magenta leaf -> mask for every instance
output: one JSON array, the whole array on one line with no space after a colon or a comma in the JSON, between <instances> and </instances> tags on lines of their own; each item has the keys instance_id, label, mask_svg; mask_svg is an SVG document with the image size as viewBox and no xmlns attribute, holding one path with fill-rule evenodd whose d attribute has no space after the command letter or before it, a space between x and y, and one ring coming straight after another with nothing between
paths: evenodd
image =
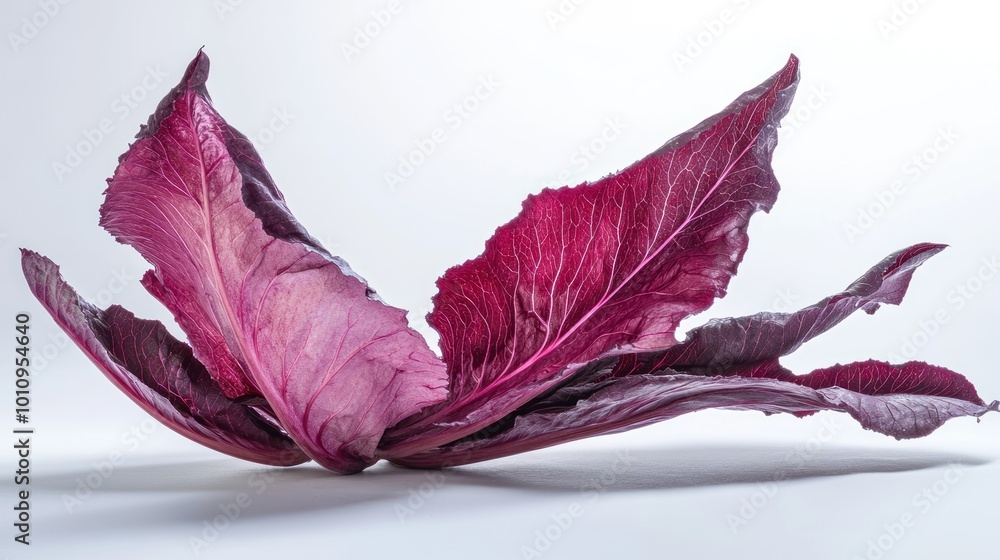
<instances>
[{"instance_id":1,"label":"magenta leaf","mask_svg":"<svg viewBox=\"0 0 1000 560\"><path fill-rule=\"evenodd\" d=\"M83 300L61 277L57 266L50 260L31 251L22 251L22 266L31 290L59 325L111 381L141 407L171 429L210 448L240 458L270 465L295 465L309 459L284 432L257 409L235 402L224 394L200 362L194 358L190 348L170 335L161 323L137 318L116 304L103 311Z\"/></svg>"},{"instance_id":2,"label":"magenta leaf","mask_svg":"<svg viewBox=\"0 0 1000 560\"><path fill-rule=\"evenodd\" d=\"M417 333L407 327L404 311L383 304L358 275L319 246L292 217L249 141L225 122L213 108L204 86L208 73L208 58L200 52L178 85L161 104L121 162L109 184L100 223L121 242L133 246L155 267L142 278L147 289L171 310L191 342L195 354L230 397L263 395L286 431L307 454L328 469L354 473L377 460L375 448L385 429L446 396L444 366Z\"/></svg>"},{"instance_id":3,"label":"magenta leaf","mask_svg":"<svg viewBox=\"0 0 1000 560\"><path fill-rule=\"evenodd\" d=\"M714 319L692 330L684 342L661 352L638 353L623 357L610 374L615 377L653 372L666 367L685 372L705 374L733 374L736 368L787 355L815 336L831 328L857 310L872 314L883 304L900 304L914 271L929 258L944 249L943 245L923 243L893 253L871 268L843 291L793 313L760 313L746 317Z\"/></svg>"},{"instance_id":4,"label":"magenta leaf","mask_svg":"<svg viewBox=\"0 0 1000 560\"><path fill-rule=\"evenodd\" d=\"M81 299L47 258L23 249L22 266L32 292L58 323L115 385L156 418L183 435L230 455L267 464L290 465L313 459L336 473L358 472L383 457L406 466L435 467L486 460L590 436L623 431L710 407L804 416L823 410L847 412L866 428L898 438L922 437L952 418L998 411L998 401L985 404L966 377L919 361L896 365L870 360L793 375L778 360L859 310L872 314L883 304L900 304L915 270L944 246L922 243L888 256L841 292L794 313L766 313L710 321L677 341L677 324L723 296L748 246L747 226L757 210L770 211L780 189L770 165L780 119L787 113L798 81L798 60L792 55L783 69L721 111L620 172L591 183L544 190L527 198L518 217L497 229L480 256L451 269L440 278L429 322L440 334L443 362L407 324L404 311L386 305L348 264L328 252L297 222L249 140L218 115L207 92L208 58L200 51L120 159L101 208L101 223L119 242L133 246L154 266L141 279L147 290L170 310L191 344L176 340L160 322L139 319L116 304L103 311Z\"/></svg>"},{"instance_id":5,"label":"magenta leaf","mask_svg":"<svg viewBox=\"0 0 1000 560\"><path fill-rule=\"evenodd\" d=\"M629 430L708 408L761 411L768 413L784 412L801 415L823 410L848 412L865 427L900 439L925 436L949 419L962 416L979 416L999 409L997 400L987 406L967 398L971 384L956 380L957 373L916 362L895 366L881 362L869 361L819 370L803 377L809 383L798 383L762 377L722 376L701 376L664 371L657 375L637 375L596 382L594 391L586 398L564 406L544 406L451 444L393 461L405 466L427 468L459 465L511 455L591 436ZM858 376L862 381L845 383L849 388L827 383L845 382Z\"/></svg>"},{"instance_id":6,"label":"magenta leaf","mask_svg":"<svg viewBox=\"0 0 1000 560\"><path fill-rule=\"evenodd\" d=\"M428 321L441 334L441 346L451 382L449 400L390 431L382 444L385 456L401 456L469 434L492 423L571 375L573 367L607 355L676 345L675 330L681 320L708 307L717 298L722 296L746 249L748 220L757 210L770 210L779 188L770 166L779 120L787 111L798 80L797 59L793 56L781 71L740 97L721 112L671 140L655 152L613 176L572 188L548 189L525 200L522 212L487 241L484 254L444 273Z\"/></svg>"},{"instance_id":7,"label":"magenta leaf","mask_svg":"<svg viewBox=\"0 0 1000 560\"><path fill-rule=\"evenodd\" d=\"M685 342L661 351L635 353L598 359L577 370L572 378L556 390L465 439L438 448L395 460L402 465L425 467L451 465L484 460L605 433L631 429L697 410L717 408L810 414L823 409L848 412L866 428L901 439L925 436L952 417L981 415L998 409L997 401L986 406L966 377L947 369L918 362L895 365L872 360L816 370L806 375L794 375L777 361L859 309L873 314L882 303L900 304L916 268L943 249L943 245L919 244L886 257L843 291L794 313L761 313L747 317L715 319L691 331Z\"/></svg>"}]
</instances>

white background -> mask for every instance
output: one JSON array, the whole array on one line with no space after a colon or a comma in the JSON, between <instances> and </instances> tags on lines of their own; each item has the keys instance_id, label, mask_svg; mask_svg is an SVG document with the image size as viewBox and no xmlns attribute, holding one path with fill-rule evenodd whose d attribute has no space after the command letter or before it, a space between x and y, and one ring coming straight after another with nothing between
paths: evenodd
<instances>
[{"instance_id":1,"label":"white background","mask_svg":"<svg viewBox=\"0 0 1000 560\"><path fill-rule=\"evenodd\" d=\"M995 24L1000 11L993 2L891 0L814 3L773 0L696 3L595 0L407 3L386 19L384 1L343 3L225 1L73 3L45 12L46 1L5 2L0 9L4 177L0 224L0 325L19 311L31 312L36 368L33 376L32 541L30 548L13 543L14 453L8 444L0 452L0 553L12 558L187 557L476 558L551 558L960 558L997 549L1000 415L956 420L923 440L900 442L865 431L844 415L822 414L806 419L712 410L631 432L431 475L380 465L360 475L339 478L312 466L273 471L216 454L153 424L70 346L28 292L20 273L18 247L30 247L62 264L64 276L90 301L121 303L139 315L174 323L137 282L146 265L133 249L118 245L97 224L101 193L126 145L202 44L212 61L209 91L226 120L252 137L297 218L335 253L341 255L392 304L410 310L413 326L432 337L423 321L437 277L448 267L477 255L494 228L515 216L524 197L545 187L597 179L637 160L777 71L792 51L801 58L801 84L773 161L783 190L772 213L753 218L750 249L726 299L685 326L716 316L793 309L838 291L889 252L923 240L952 245L918 271L903 307L853 317L785 360L796 371L861 359L920 359L966 374L987 400L1000 397L995 358L1000 283L983 264L1000 255L996 163L1000 59ZM437 127L446 138L402 184L390 189L384 176ZM204 529L242 494L251 500L220 533ZM13 374L9 372L0 417L13 429ZM463 102L476 109L456 127L451 107ZM597 142L610 120L624 127L609 143ZM481 79L500 84L473 101ZM202 537L209 548L193 550L191 537Z\"/></svg>"}]
</instances>

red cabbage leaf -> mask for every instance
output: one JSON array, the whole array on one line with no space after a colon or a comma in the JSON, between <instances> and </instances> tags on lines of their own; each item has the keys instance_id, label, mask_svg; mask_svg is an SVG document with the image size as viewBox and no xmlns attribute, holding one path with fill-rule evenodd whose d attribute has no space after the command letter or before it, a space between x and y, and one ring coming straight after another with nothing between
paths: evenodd
<instances>
[{"instance_id":1,"label":"red cabbage leaf","mask_svg":"<svg viewBox=\"0 0 1000 560\"><path fill-rule=\"evenodd\" d=\"M437 449L394 460L398 464L411 467L430 468L459 465L507 456L582 438L629 430L708 408L763 411L767 413L787 412L800 415L821 410L837 410L851 413L865 428L898 434L900 438L926 435L952 417L978 416L997 409L997 401L988 406L943 394L912 394L904 392L875 396L837 386L815 389L801 384L768 378L735 376L704 376L676 373L664 370L655 375L641 375L615 379L600 385L590 396L565 407L542 408L512 419L510 427L490 429ZM845 379L861 376L861 382L887 386L913 375L922 377L907 386L900 386L901 391L919 389L921 385L935 385L938 377L949 378L958 374L917 362L896 366L882 362L868 361L816 371L808 376L817 381L831 373L843 375Z\"/></svg>"},{"instance_id":2,"label":"red cabbage leaf","mask_svg":"<svg viewBox=\"0 0 1000 560\"><path fill-rule=\"evenodd\" d=\"M332 257L294 221L250 142L226 123L215 110L204 86L208 73L208 58L200 52L178 85L166 97L120 162L107 190L100 223L122 243L133 246L155 267L143 277L143 285L170 310L189 338L194 353L229 397L264 396L282 427L310 457L331 470L347 473L360 470L377 460L375 448L385 428L446 397L445 367L416 332L407 327L404 311L385 305L342 260Z\"/></svg>"},{"instance_id":3,"label":"red cabbage leaf","mask_svg":"<svg viewBox=\"0 0 1000 560\"><path fill-rule=\"evenodd\" d=\"M850 413L865 427L900 439L926 435L951 418L996 412L999 403L985 404L965 377L946 369L917 362L896 365L870 360L794 375L778 360L860 309L868 313L902 300L915 269L944 246L923 243L888 256L842 292L799 311L712 320L677 341L677 324L723 296L748 246L747 227L753 213L771 210L780 187L770 166L780 119L787 113L798 81L798 61L793 55L783 69L712 116L624 170L597 181L529 195L520 214L488 240L483 254L444 273L428 321L440 333L443 362L406 323L404 311L386 305L344 261L328 253L295 219L249 140L218 115L207 92L208 58L200 52L119 161L101 209L101 223L118 241L135 247L153 266L141 283L170 310L191 345L173 338L162 323L140 319L115 304L103 311L81 299L47 258L23 249L22 265L30 289L57 322L117 387L162 422L187 437L230 455L267 464L292 465L311 459L338 473L355 473L383 457L407 466L432 467L486 460L589 436L626 430L710 407L808 415L825 409Z\"/></svg>"},{"instance_id":4,"label":"red cabbage leaf","mask_svg":"<svg viewBox=\"0 0 1000 560\"><path fill-rule=\"evenodd\" d=\"M428 321L439 333L450 380L450 399L387 433L382 452L388 457L402 456L467 435L494 422L572 375L573 367L607 355L673 346L677 324L722 297L748 245L746 230L751 214L772 208L779 188L770 165L779 121L788 110L798 79L798 60L793 55L783 69L712 116L621 172L592 183L552 190L528 197L516 219L499 228L480 256L444 273Z\"/></svg>"},{"instance_id":5,"label":"red cabbage leaf","mask_svg":"<svg viewBox=\"0 0 1000 560\"><path fill-rule=\"evenodd\" d=\"M793 313L760 313L745 317L714 319L690 332L684 343L659 352L636 353L623 358L609 375L617 377L651 372L666 367L700 374L733 373L733 368L755 364L787 355L815 336L829 329L859 309L873 315L882 304L900 304L914 272L927 259L945 249L944 245L923 243L893 253L871 268L843 291Z\"/></svg>"},{"instance_id":6,"label":"red cabbage leaf","mask_svg":"<svg viewBox=\"0 0 1000 560\"><path fill-rule=\"evenodd\" d=\"M193 355L190 348L170 335L161 323L138 318L116 304L103 311L83 300L60 276L58 267L50 260L31 251L22 251L23 269L31 290L59 325L112 382L141 407L171 429L210 448L240 458L270 465L295 465L309 459L284 432L269 419L268 412L235 401L224 394L219 385Z\"/></svg>"},{"instance_id":7,"label":"red cabbage leaf","mask_svg":"<svg viewBox=\"0 0 1000 560\"><path fill-rule=\"evenodd\" d=\"M890 255L869 270L844 291L794 313L761 313L747 317L716 319L691 331L684 342L663 351L633 353L597 360L578 370L572 379L557 390L468 437L439 448L395 460L406 466L429 467L463 464L509 455L594 435L624 431L707 408L786 412L802 416L822 410L847 411L866 428L901 439L925 436L952 417L981 415L999 409L996 401L986 406L966 377L946 369L918 362L895 365L872 360L820 369L806 375L794 375L777 361L859 309L873 314L882 303L899 304L917 267L944 248L940 245L920 244Z\"/></svg>"}]
</instances>

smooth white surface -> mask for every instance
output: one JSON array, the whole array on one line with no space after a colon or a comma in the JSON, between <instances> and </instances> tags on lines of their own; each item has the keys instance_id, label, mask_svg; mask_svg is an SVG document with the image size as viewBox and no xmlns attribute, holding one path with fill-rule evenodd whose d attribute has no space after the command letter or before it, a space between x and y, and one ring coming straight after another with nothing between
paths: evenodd
<instances>
[{"instance_id":1,"label":"smooth white surface","mask_svg":"<svg viewBox=\"0 0 1000 560\"><path fill-rule=\"evenodd\" d=\"M17 247L30 247L54 259L83 295L104 305L117 302L179 330L137 282L146 265L132 249L118 245L95 223L105 181L133 135L202 44L213 61L209 89L226 120L253 137L292 210L312 233L364 275L388 302L408 310L422 333L435 278L448 267L476 255L495 227L513 217L525 196L546 186L592 180L626 166L718 109L780 68L791 51L802 59L800 90L773 161L783 189L773 213L753 218L750 249L727 297L689 326L711 317L793 309L839 290L890 251L924 240L951 244L917 273L904 306L853 317L785 360L796 371L871 357L927 360L966 374L986 398L1000 397L995 355L1000 283L983 264L1000 255L996 171L1000 47L994 27L1000 11L993 2L855 1L821 4L776 0L715 3L520 1L490 4L427 0L404 5L358 53L346 58L343 50L388 2L219 2L70 2L15 50L10 38L47 5L28 0L0 6L3 116L4 205L0 206L0 326L24 309L32 314L37 367L33 378L33 542L29 551L11 542L12 477L0 477L0 553L13 558L194 558L189 540L242 491L253 492L251 505L197 557L520 558L551 522L578 501L585 511L541 556L545 558L853 558L909 511L916 521L882 558L966 557L996 549L999 418L954 421L923 441L901 442L866 432L846 417L822 414L805 420L712 410L645 429L457 470L402 524L396 513L428 475L381 465L361 475L337 478L308 467L278 472L259 496L249 478L271 472L201 449L161 427L143 429L145 417L70 346L29 294L19 271ZM389 189L384 175L438 127L447 137L399 188ZM729 520L770 481L786 479L747 524L731 531ZM617 452L633 458L591 503L579 488L614 470ZM913 504L913 495L936 484L948 490L926 514ZM609 121L624 129L591 159L580 150L604 133ZM63 499L97 471L93 495L68 511ZM467 100L482 82L493 83L466 118L456 119L453 105ZM67 174L52 170L83 142L97 145ZM14 427L12 393L0 398L0 426ZM844 224L859 225L860 212L879 213L861 235L848 236ZM707 46L687 65L676 62L698 35ZM954 460L965 464L957 484L944 483ZM106 478L99 467L117 452L122 460ZM10 448L0 454L4 472L12 472L15 457ZM124 434L135 428L146 439L134 446ZM98 142L92 131L106 118L110 125ZM884 194L896 180L902 187L890 203ZM922 170L912 159L935 156ZM565 21L549 21L562 8Z\"/></svg>"},{"instance_id":2,"label":"smooth white surface","mask_svg":"<svg viewBox=\"0 0 1000 560\"><path fill-rule=\"evenodd\" d=\"M737 438L720 430L742 423L738 413L720 413L717 423L706 414L595 443L577 444L447 471L411 471L380 464L359 475L338 478L313 465L272 471L185 445L166 446L161 439L126 455L112 471L106 468L107 455L76 453L53 465L54 453L45 453L36 488L33 555L16 554L13 558L120 557L163 558L307 557L330 558L538 558L525 550L542 550L544 558L716 558L843 559L867 556L870 540L887 542L885 558L972 558L995 549L998 449L963 444L947 450L919 444L850 443L854 425L832 414L826 420L843 429L831 442L782 436ZM899 525L904 514L912 515L912 523L895 539L885 526ZM699 441L677 435L702 430L709 426L721 431ZM89 477L96 489L88 498L84 489ZM964 422L960 431L975 431L973 422ZM556 538L540 541L539 532ZM224 530L205 529L212 522ZM51 447L42 437L38 448Z\"/></svg>"}]
</instances>

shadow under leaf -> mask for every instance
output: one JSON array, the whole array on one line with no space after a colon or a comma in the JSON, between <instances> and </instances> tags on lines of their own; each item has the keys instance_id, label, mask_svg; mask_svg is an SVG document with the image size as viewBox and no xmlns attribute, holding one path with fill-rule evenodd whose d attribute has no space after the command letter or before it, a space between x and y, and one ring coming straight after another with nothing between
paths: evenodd
<instances>
[{"instance_id":1,"label":"shadow under leaf","mask_svg":"<svg viewBox=\"0 0 1000 560\"><path fill-rule=\"evenodd\" d=\"M290 468L268 468L232 459L192 461L118 467L93 492L101 497L103 512L113 511L117 505L134 507L134 499L118 500L120 494L134 494L160 506L145 508L127 522L135 528L196 523L219 514L219 507L246 492L253 504L240 510L240 518L268 519L288 515L336 510L369 504L405 503L414 490L431 483L436 492L461 492L463 488L495 489L510 496L575 494L593 487L603 492L642 491L794 480L866 473L887 473L920 470L952 464L975 466L991 463L993 459L953 453L906 449L831 447L808 453L785 447L769 446L704 446L645 448L638 450L550 450L439 471L410 470L382 462L362 473L347 476L335 475L312 463ZM33 484L39 491L72 497L94 469L33 478ZM92 522L75 516L74 520L54 520L62 531L87 531ZM394 520L391 505L386 507L386 516Z\"/></svg>"}]
</instances>

